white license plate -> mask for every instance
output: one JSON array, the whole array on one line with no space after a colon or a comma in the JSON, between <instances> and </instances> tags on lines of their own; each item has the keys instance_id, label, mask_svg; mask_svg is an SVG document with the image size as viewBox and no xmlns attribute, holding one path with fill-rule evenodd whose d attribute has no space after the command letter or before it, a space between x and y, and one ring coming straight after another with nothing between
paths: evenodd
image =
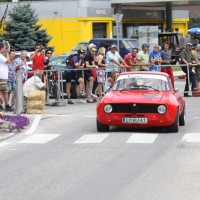
<instances>
[{"instance_id":1,"label":"white license plate","mask_svg":"<svg viewBox=\"0 0 200 200\"><path fill-rule=\"evenodd\" d=\"M148 118L122 118L122 123L138 124L147 124L148 122Z\"/></svg>"}]
</instances>

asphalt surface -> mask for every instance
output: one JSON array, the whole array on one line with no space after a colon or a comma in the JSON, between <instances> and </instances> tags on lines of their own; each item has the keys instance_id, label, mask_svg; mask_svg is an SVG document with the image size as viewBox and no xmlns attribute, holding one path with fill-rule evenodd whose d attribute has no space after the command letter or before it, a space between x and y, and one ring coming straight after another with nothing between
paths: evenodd
<instances>
[{"instance_id":1,"label":"asphalt surface","mask_svg":"<svg viewBox=\"0 0 200 200\"><path fill-rule=\"evenodd\" d=\"M144 130L137 130L123 129L112 127L110 132L98 134L96 130L96 125L95 112L96 104L91 104L77 103L73 105L54 107L47 107L44 115L40 116L32 116L32 125L13 137L0 142L0 199L7 200L75 200L190 200L198 200L200 196L200 192L199 188L200 182L200 162L199 158L200 154L200 125L199 121L200 117L199 98L194 96L191 98L186 98L186 126L180 128L179 133L166 133L165 131L156 129ZM176 82L176 87L180 88L180 92L183 92L184 82Z\"/></svg>"}]
</instances>

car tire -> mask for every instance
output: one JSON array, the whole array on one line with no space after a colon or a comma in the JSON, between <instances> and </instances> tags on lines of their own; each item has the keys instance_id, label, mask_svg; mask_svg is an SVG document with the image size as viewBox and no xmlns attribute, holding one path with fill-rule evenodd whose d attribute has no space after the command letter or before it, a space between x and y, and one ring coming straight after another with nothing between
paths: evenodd
<instances>
[{"instance_id":1,"label":"car tire","mask_svg":"<svg viewBox=\"0 0 200 200\"><path fill-rule=\"evenodd\" d=\"M171 132L178 132L179 130L179 111L177 111L176 117L174 123L166 129L168 130L166 131Z\"/></svg>"},{"instance_id":2,"label":"car tire","mask_svg":"<svg viewBox=\"0 0 200 200\"><path fill-rule=\"evenodd\" d=\"M180 116L179 117L179 124L180 126L184 126L185 124L186 116L185 105Z\"/></svg>"},{"instance_id":3,"label":"car tire","mask_svg":"<svg viewBox=\"0 0 200 200\"><path fill-rule=\"evenodd\" d=\"M97 118L96 123L97 121L97 131L100 132L108 132L109 130L109 125L106 125L99 122Z\"/></svg>"}]
</instances>

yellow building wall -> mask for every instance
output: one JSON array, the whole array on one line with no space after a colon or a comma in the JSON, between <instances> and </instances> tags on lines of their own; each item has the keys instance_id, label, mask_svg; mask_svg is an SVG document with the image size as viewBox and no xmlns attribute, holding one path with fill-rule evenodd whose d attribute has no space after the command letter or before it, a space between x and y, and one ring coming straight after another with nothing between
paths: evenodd
<instances>
[{"instance_id":1,"label":"yellow building wall","mask_svg":"<svg viewBox=\"0 0 200 200\"><path fill-rule=\"evenodd\" d=\"M189 18L183 18L185 19L181 18L180 19L178 18L176 19L175 17L172 21L172 27L174 30L174 32L177 27L178 31L178 32L183 34L184 37L187 33L188 35L187 29L188 31L188 26ZM164 29L166 26L166 24L164 24Z\"/></svg>"},{"instance_id":2,"label":"yellow building wall","mask_svg":"<svg viewBox=\"0 0 200 200\"><path fill-rule=\"evenodd\" d=\"M52 40L49 42L49 46L54 46L55 48L54 54L57 55L70 51L78 42L83 41L88 41L93 38L93 31L92 24L95 23L106 23L107 30L106 31L106 37L108 38L112 37L112 24L113 18L50 18L46 19L40 19L37 24L42 24L42 29L47 29L47 33L51 36L52 36Z\"/></svg>"},{"instance_id":3,"label":"yellow building wall","mask_svg":"<svg viewBox=\"0 0 200 200\"><path fill-rule=\"evenodd\" d=\"M173 18L172 22L172 26L174 29L175 32L175 28L178 28L179 31L177 31L184 34L182 35L188 34L187 29L188 31L188 26L189 18ZM133 23L137 23L142 24L142 23L146 24L151 23L163 24L163 28L165 29L166 28L166 24L164 19L141 19L137 18L137 19L126 18L124 19L123 20L124 23L128 23L132 22Z\"/></svg>"}]
</instances>

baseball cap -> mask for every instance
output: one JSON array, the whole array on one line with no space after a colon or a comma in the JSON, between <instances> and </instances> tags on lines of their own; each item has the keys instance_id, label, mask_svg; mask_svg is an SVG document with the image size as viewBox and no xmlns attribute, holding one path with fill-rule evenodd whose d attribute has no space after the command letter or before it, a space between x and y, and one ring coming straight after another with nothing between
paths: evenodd
<instances>
[{"instance_id":1,"label":"baseball cap","mask_svg":"<svg viewBox=\"0 0 200 200\"><path fill-rule=\"evenodd\" d=\"M88 45L88 49L92 49L90 48L95 47L97 46L93 43L91 43Z\"/></svg>"},{"instance_id":2,"label":"baseball cap","mask_svg":"<svg viewBox=\"0 0 200 200\"><path fill-rule=\"evenodd\" d=\"M149 45L145 44L143 44L142 47L143 50L145 47L149 48Z\"/></svg>"},{"instance_id":3,"label":"baseball cap","mask_svg":"<svg viewBox=\"0 0 200 200\"><path fill-rule=\"evenodd\" d=\"M192 46L193 46L191 42L190 44L189 42L185 45Z\"/></svg>"},{"instance_id":4,"label":"baseball cap","mask_svg":"<svg viewBox=\"0 0 200 200\"><path fill-rule=\"evenodd\" d=\"M111 48L117 48L117 47L114 43L113 45L112 43Z\"/></svg>"},{"instance_id":5,"label":"baseball cap","mask_svg":"<svg viewBox=\"0 0 200 200\"><path fill-rule=\"evenodd\" d=\"M83 49L79 49L78 51L79 55L81 53L85 53L85 50Z\"/></svg>"}]
</instances>

